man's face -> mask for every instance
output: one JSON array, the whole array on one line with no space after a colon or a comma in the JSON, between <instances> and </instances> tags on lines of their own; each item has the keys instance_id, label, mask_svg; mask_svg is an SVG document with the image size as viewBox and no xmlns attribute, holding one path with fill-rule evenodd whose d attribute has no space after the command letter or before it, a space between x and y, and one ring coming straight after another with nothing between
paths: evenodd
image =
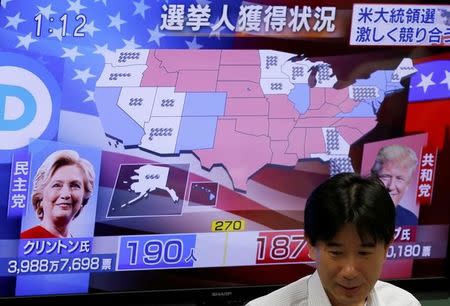
<instances>
[{"instance_id":1,"label":"man's face","mask_svg":"<svg viewBox=\"0 0 450 306\"><path fill-rule=\"evenodd\" d=\"M354 224L345 224L335 237L327 242L321 241L317 242L316 246L307 245L310 249L310 257L316 261L317 265L317 269L321 282L332 305L336 306L345 305L363 305L371 290L374 286L380 275L383 263L385 259L388 246L382 242L366 241L361 241Z\"/></svg>"},{"instance_id":2,"label":"man's face","mask_svg":"<svg viewBox=\"0 0 450 306\"><path fill-rule=\"evenodd\" d=\"M411 179L412 175L410 167L401 161L393 160L389 161L385 161L378 172L378 176L380 179L388 189L392 199L395 205L398 205L406 191Z\"/></svg>"}]
</instances>

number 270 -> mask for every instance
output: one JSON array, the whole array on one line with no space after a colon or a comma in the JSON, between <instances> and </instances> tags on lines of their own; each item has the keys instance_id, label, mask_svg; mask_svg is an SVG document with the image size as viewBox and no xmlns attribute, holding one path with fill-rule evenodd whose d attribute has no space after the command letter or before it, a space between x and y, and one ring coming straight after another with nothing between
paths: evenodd
<instances>
[{"instance_id":1,"label":"number 270","mask_svg":"<svg viewBox=\"0 0 450 306\"><path fill-rule=\"evenodd\" d=\"M242 220L219 220L217 221L213 221L212 226L212 231L236 231L243 230L244 225Z\"/></svg>"}]
</instances>

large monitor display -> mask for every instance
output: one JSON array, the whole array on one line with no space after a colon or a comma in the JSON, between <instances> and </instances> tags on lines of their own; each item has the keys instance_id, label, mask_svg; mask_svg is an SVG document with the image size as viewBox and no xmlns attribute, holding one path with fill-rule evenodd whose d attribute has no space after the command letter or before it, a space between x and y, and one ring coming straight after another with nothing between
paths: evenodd
<instances>
[{"instance_id":1,"label":"large monitor display","mask_svg":"<svg viewBox=\"0 0 450 306\"><path fill-rule=\"evenodd\" d=\"M51 300L58 296L89 297L136 293L160 298L165 301L199 301L212 298L232 299L234 290L258 288L274 288L293 281L314 271L314 263L309 259L303 229L303 213L307 197L316 186L335 173L352 172L378 176L389 190L396 207L396 231L382 274L384 280L448 279L450 140L450 6L416 1L390 1L386 4L348 1L299 1L72 0L0 0L0 301Z\"/></svg>"}]
</instances>

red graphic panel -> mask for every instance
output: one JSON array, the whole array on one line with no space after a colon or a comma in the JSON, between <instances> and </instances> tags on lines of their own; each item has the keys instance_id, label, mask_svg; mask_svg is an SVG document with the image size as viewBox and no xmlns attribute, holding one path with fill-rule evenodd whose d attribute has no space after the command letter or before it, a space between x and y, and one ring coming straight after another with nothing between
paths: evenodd
<instances>
[{"instance_id":1,"label":"red graphic panel","mask_svg":"<svg viewBox=\"0 0 450 306\"><path fill-rule=\"evenodd\" d=\"M295 263L311 261L308 256L308 251L306 245L306 241L304 237L304 230L297 230L295 231L261 232L257 240L258 245L257 249L256 262L257 264L280 263Z\"/></svg>"}]
</instances>

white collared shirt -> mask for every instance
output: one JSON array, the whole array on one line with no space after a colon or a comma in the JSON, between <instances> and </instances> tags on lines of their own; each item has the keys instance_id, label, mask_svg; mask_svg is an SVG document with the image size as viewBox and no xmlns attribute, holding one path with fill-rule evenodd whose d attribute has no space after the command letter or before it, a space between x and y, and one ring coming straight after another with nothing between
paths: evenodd
<instances>
[{"instance_id":1,"label":"white collared shirt","mask_svg":"<svg viewBox=\"0 0 450 306\"><path fill-rule=\"evenodd\" d=\"M246 306L332 306L321 283L317 270L311 275L306 276L269 294L250 301ZM381 281L377 281L374 287L369 294L366 304L366 306L420 306L419 301L410 293L400 288L388 283Z\"/></svg>"}]
</instances>

